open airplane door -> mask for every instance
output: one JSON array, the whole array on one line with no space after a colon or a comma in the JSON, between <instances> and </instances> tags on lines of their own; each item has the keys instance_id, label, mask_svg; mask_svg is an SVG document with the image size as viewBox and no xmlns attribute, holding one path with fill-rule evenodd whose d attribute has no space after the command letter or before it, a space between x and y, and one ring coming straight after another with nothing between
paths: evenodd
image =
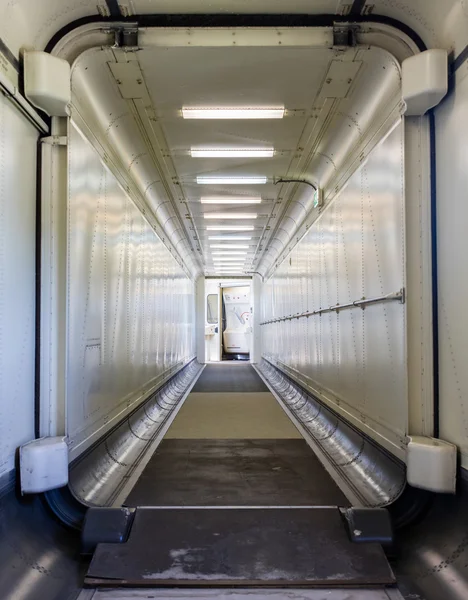
<instances>
[{"instance_id":1,"label":"open airplane door","mask_svg":"<svg viewBox=\"0 0 468 600\"><path fill-rule=\"evenodd\" d=\"M223 297L224 317L223 322L224 326L223 333L223 354L227 355L227 359L249 359L251 340L251 325L250 286L243 286L241 287L227 287L222 289Z\"/></svg>"}]
</instances>

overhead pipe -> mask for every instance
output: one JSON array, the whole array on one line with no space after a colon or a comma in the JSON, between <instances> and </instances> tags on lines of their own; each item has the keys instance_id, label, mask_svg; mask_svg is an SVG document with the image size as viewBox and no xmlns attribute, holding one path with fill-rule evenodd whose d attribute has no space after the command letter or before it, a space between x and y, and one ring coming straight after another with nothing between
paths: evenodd
<instances>
[{"instance_id":1,"label":"overhead pipe","mask_svg":"<svg viewBox=\"0 0 468 600\"><path fill-rule=\"evenodd\" d=\"M183 218L176 210L167 190L158 166L150 155L150 150L139 134L137 124L126 101L116 95L110 88L110 82L102 81L98 70L94 71L92 61L87 62L86 53L77 59L72 70L72 101L75 105L72 110L78 110L81 117L92 130L97 140L109 156L115 155L123 166L130 181L136 188L147 207L145 212L150 211L167 236L167 240L178 254L181 261L194 279L203 271L196 251L184 226ZM86 62L87 71L83 71Z\"/></svg>"},{"instance_id":2,"label":"overhead pipe","mask_svg":"<svg viewBox=\"0 0 468 600\"><path fill-rule=\"evenodd\" d=\"M266 243L267 248L264 253L256 269L265 277L281 255L286 250L294 235L298 230L313 207L313 193L304 200L301 194L300 199L294 199L296 193L295 192L273 233ZM317 186L311 182L304 179L288 178L279 177L274 180L274 184L285 183L291 183L304 184L309 186L316 190Z\"/></svg>"}]
</instances>

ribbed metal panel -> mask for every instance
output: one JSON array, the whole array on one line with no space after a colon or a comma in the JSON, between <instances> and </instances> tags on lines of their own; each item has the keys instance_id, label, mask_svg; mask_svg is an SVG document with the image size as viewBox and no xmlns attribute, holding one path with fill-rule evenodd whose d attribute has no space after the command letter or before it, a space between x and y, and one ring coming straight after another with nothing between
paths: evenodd
<instances>
[{"instance_id":1,"label":"ribbed metal panel","mask_svg":"<svg viewBox=\"0 0 468 600\"><path fill-rule=\"evenodd\" d=\"M164 425L169 421L184 397L185 392L202 368L197 361L193 361L154 394L146 403L134 412L96 446L73 465L70 472L70 488L75 496L84 504L96 506L108 506L116 501L116 497L125 497L129 492L129 479L146 455L150 457L164 433Z\"/></svg>"},{"instance_id":2,"label":"ribbed metal panel","mask_svg":"<svg viewBox=\"0 0 468 600\"><path fill-rule=\"evenodd\" d=\"M72 459L80 453L107 429L122 418L194 356L194 282L187 277L139 211L77 130L73 126L70 133L69 156L68 265L67 428Z\"/></svg>"},{"instance_id":3,"label":"ribbed metal panel","mask_svg":"<svg viewBox=\"0 0 468 600\"><path fill-rule=\"evenodd\" d=\"M307 234L264 286L262 321L313 311L392 293L404 288L405 278L404 258L403 129L400 123L371 154L366 163L352 176L344 190L316 221ZM310 389L320 398L402 459L404 452L408 410L405 335L405 305L397 301L340 310L262 325L263 356L284 370Z\"/></svg>"},{"instance_id":4,"label":"ribbed metal panel","mask_svg":"<svg viewBox=\"0 0 468 600\"><path fill-rule=\"evenodd\" d=\"M34 364L35 342L35 235L36 201L35 178L37 132L4 95L0 94L0 476L14 468L16 448L34 437L34 385L35 381ZM20 175L21 170L26 176Z\"/></svg>"}]
</instances>

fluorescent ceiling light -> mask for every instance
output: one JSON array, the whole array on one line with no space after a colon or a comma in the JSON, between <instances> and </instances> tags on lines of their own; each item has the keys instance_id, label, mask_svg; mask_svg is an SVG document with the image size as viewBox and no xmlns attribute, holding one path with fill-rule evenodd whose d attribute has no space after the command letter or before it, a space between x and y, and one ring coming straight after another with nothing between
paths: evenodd
<instances>
[{"instance_id":1,"label":"fluorescent ceiling light","mask_svg":"<svg viewBox=\"0 0 468 600\"><path fill-rule=\"evenodd\" d=\"M228 244L211 244L210 247L212 249L224 249L228 250L233 249L231 250L240 249L248 249L249 247L248 245Z\"/></svg>"},{"instance_id":2,"label":"fluorescent ceiling light","mask_svg":"<svg viewBox=\"0 0 468 600\"><path fill-rule=\"evenodd\" d=\"M200 197L201 204L260 204L263 198L259 197L244 197Z\"/></svg>"},{"instance_id":3,"label":"fluorescent ceiling light","mask_svg":"<svg viewBox=\"0 0 468 600\"><path fill-rule=\"evenodd\" d=\"M257 219L257 213L207 213L203 215L205 219L233 219L233 220L237 219L241 220L252 219Z\"/></svg>"},{"instance_id":4,"label":"fluorescent ceiling light","mask_svg":"<svg viewBox=\"0 0 468 600\"><path fill-rule=\"evenodd\" d=\"M227 251L223 250L219 251L212 251L212 256L228 255L247 255L247 251L237 250L232 251L228 250Z\"/></svg>"},{"instance_id":5,"label":"fluorescent ceiling light","mask_svg":"<svg viewBox=\"0 0 468 600\"><path fill-rule=\"evenodd\" d=\"M248 259L247 258L246 256L215 256L211 259L214 263L215 262L232 261L239 263L244 262Z\"/></svg>"},{"instance_id":6,"label":"fluorescent ceiling light","mask_svg":"<svg viewBox=\"0 0 468 600\"><path fill-rule=\"evenodd\" d=\"M252 231L255 229L254 226L250 226L244 225L246 226L224 225L219 225L215 226L207 226L207 231Z\"/></svg>"},{"instance_id":7,"label":"fluorescent ceiling light","mask_svg":"<svg viewBox=\"0 0 468 600\"><path fill-rule=\"evenodd\" d=\"M244 157L249 158L269 158L274 156L274 148L262 148L240 149L232 149L228 148L222 149L198 148L191 148L191 158L240 158Z\"/></svg>"},{"instance_id":8,"label":"fluorescent ceiling light","mask_svg":"<svg viewBox=\"0 0 468 600\"><path fill-rule=\"evenodd\" d=\"M285 107L218 107L214 108L194 107L182 107L182 114L184 119L280 119L284 117Z\"/></svg>"},{"instance_id":9,"label":"fluorescent ceiling light","mask_svg":"<svg viewBox=\"0 0 468 600\"><path fill-rule=\"evenodd\" d=\"M197 184L212 185L220 184L235 185L259 185L267 183L267 176L251 177L215 177L197 176L196 180Z\"/></svg>"},{"instance_id":10,"label":"fluorescent ceiling light","mask_svg":"<svg viewBox=\"0 0 468 600\"><path fill-rule=\"evenodd\" d=\"M250 241L252 238L248 236L238 236L222 235L220 236L209 236L208 238L209 240L218 241Z\"/></svg>"}]
</instances>

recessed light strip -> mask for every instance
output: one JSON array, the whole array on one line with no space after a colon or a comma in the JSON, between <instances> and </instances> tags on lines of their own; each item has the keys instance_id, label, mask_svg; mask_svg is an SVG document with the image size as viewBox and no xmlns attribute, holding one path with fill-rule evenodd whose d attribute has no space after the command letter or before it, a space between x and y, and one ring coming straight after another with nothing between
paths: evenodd
<instances>
[{"instance_id":1,"label":"recessed light strip","mask_svg":"<svg viewBox=\"0 0 468 600\"><path fill-rule=\"evenodd\" d=\"M238 250L236 249L248 249L250 245L230 244L210 244L210 248L213 249Z\"/></svg>"},{"instance_id":2,"label":"recessed light strip","mask_svg":"<svg viewBox=\"0 0 468 600\"><path fill-rule=\"evenodd\" d=\"M261 185L267 183L267 176L249 177L217 177L197 176L196 180L197 184L206 185L224 185L222 184L231 185Z\"/></svg>"},{"instance_id":3,"label":"recessed light strip","mask_svg":"<svg viewBox=\"0 0 468 600\"><path fill-rule=\"evenodd\" d=\"M252 238L248 236L241 236L225 235L221 235L219 236L210 236L209 235L208 240L217 241L250 241Z\"/></svg>"},{"instance_id":4,"label":"recessed light strip","mask_svg":"<svg viewBox=\"0 0 468 600\"><path fill-rule=\"evenodd\" d=\"M200 200L201 204L259 204L263 201L261 197L244 197L201 197Z\"/></svg>"},{"instance_id":5,"label":"recessed light strip","mask_svg":"<svg viewBox=\"0 0 468 600\"><path fill-rule=\"evenodd\" d=\"M257 218L257 213L207 213L202 216L206 219L235 219L244 220L248 219L249 220Z\"/></svg>"},{"instance_id":6,"label":"recessed light strip","mask_svg":"<svg viewBox=\"0 0 468 600\"><path fill-rule=\"evenodd\" d=\"M220 257L216 258L212 258L212 262L217 263L230 262L234 262L237 264L243 264L247 261L246 260L242 260L242 257Z\"/></svg>"},{"instance_id":7,"label":"recessed light strip","mask_svg":"<svg viewBox=\"0 0 468 600\"><path fill-rule=\"evenodd\" d=\"M284 117L285 107L197 107L182 107L182 115L184 119L280 119Z\"/></svg>"},{"instance_id":8,"label":"recessed light strip","mask_svg":"<svg viewBox=\"0 0 468 600\"><path fill-rule=\"evenodd\" d=\"M247 255L247 251L212 251L212 256L232 256L236 255L239 256L245 256Z\"/></svg>"},{"instance_id":9,"label":"recessed light strip","mask_svg":"<svg viewBox=\"0 0 468 600\"><path fill-rule=\"evenodd\" d=\"M274 156L274 148L260 148L242 149L226 148L222 149L206 148L191 148L190 153L192 158L266 158L270 158Z\"/></svg>"},{"instance_id":10,"label":"recessed light strip","mask_svg":"<svg viewBox=\"0 0 468 600\"><path fill-rule=\"evenodd\" d=\"M237 225L239 226L233 225L217 225L215 226L207 226L206 229L208 231L252 231L256 228L254 226L244 225Z\"/></svg>"}]
</instances>

